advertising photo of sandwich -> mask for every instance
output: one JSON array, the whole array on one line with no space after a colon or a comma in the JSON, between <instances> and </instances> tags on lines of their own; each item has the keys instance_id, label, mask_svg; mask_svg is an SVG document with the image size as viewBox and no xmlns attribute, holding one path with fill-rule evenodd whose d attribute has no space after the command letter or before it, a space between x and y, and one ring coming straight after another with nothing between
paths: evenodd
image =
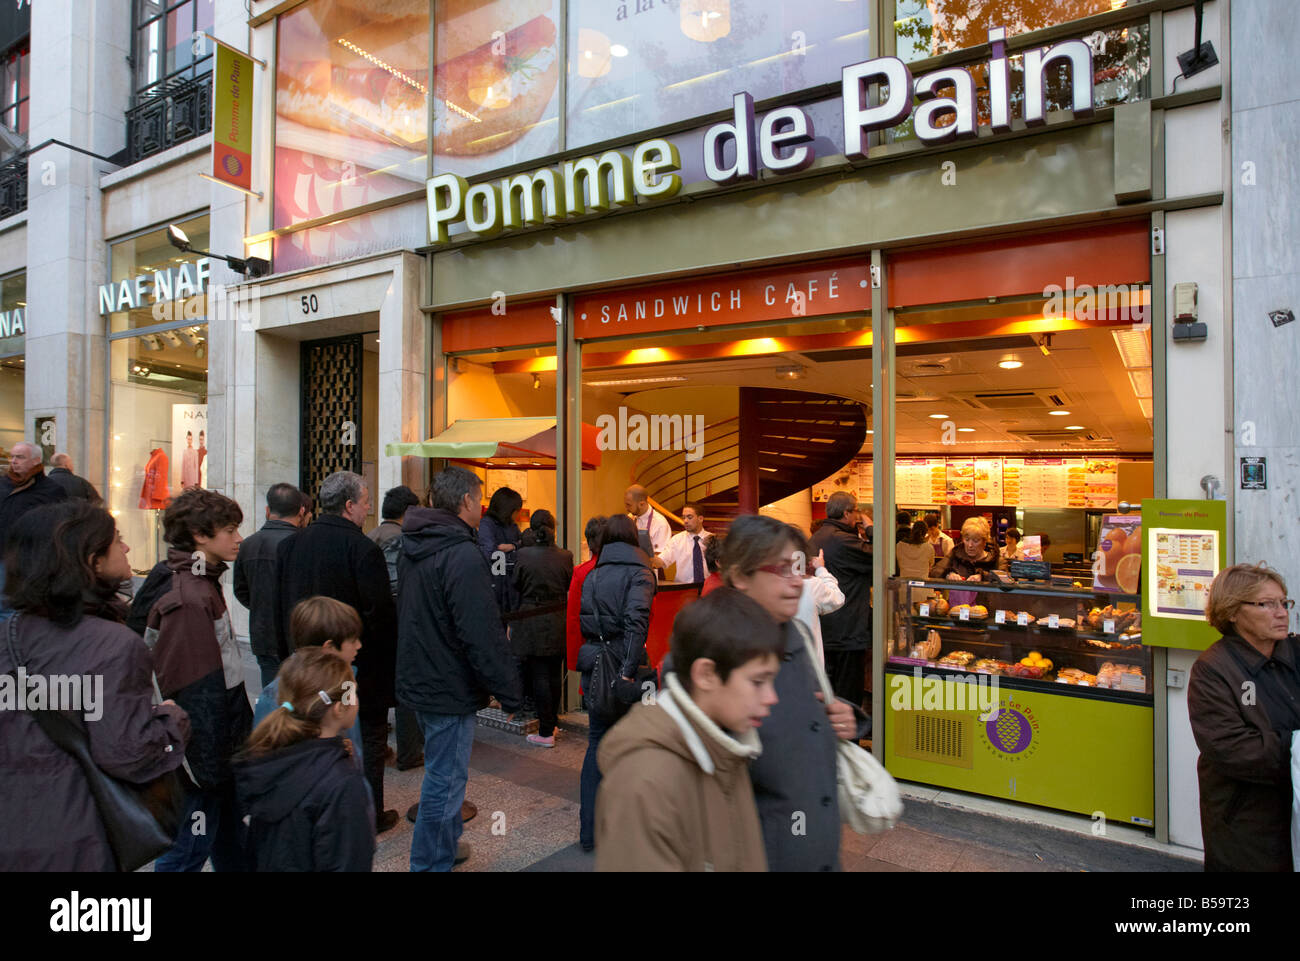
<instances>
[{"instance_id":1,"label":"advertising photo of sandwich","mask_svg":"<svg viewBox=\"0 0 1300 961\"><path fill-rule=\"evenodd\" d=\"M557 3L551 0L446 0L439 4L439 20L435 37L434 118L434 151L437 156L458 157L491 155L517 143L536 127L557 117L558 105L552 106L559 80ZM554 150L559 140L555 122L547 124L549 143L537 143L528 152L536 156Z\"/></svg>"}]
</instances>

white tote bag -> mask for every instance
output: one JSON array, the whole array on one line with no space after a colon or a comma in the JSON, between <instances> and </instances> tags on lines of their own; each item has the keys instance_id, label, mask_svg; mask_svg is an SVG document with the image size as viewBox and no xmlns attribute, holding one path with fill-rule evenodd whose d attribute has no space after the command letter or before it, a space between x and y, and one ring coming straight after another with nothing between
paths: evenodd
<instances>
[{"instance_id":1,"label":"white tote bag","mask_svg":"<svg viewBox=\"0 0 1300 961\"><path fill-rule=\"evenodd\" d=\"M837 766L838 800L841 818L855 833L866 834L881 833L893 827L903 813L903 804L896 782L880 762L870 753L854 742L837 738ZM828 705L836 698L806 628L797 620L792 622L801 635Z\"/></svg>"},{"instance_id":2,"label":"white tote bag","mask_svg":"<svg viewBox=\"0 0 1300 961\"><path fill-rule=\"evenodd\" d=\"M1292 735L1291 748L1291 777L1293 793L1293 800L1291 830L1291 842L1293 861L1293 870L1300 871L1300 731L1293 731Z\"/></svg>"}]
</instances>

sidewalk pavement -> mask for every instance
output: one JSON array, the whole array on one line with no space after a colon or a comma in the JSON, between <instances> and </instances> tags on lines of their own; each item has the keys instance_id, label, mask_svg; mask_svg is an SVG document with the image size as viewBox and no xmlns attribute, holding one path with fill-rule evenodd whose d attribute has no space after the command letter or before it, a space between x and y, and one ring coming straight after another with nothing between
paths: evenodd
<instances>
[{"instance_id":1,"label":"sidewalk pavement","mask_svg":"<svg viewBox=\"0 0 1300 961\"><path fill-rule=\"evenodd\" d=\"M1200 863L1155 846L1139 846L1083 832L1027 822L924 799L923 793L905 797L905 813L899 825L883 835L862 836L844 828L841 863L845 871L895 872L900 871L1148 871L1179 872L1200 871ZM479 816L466 824L463 839L472 846L472 857L456 871L591 871L595 856L582 853L578 844L579 774L586 748L585 718L575 715L563 718L554 749L534 747L518 736L478 726L472 754L467 799L478 806ZM397 827L379 837L375 871L407 871L413 826L403 817ZM403 812L418 799L423 770L400 772L391 766L386 772L386 804Z\"/></svg>"}]
</instances>

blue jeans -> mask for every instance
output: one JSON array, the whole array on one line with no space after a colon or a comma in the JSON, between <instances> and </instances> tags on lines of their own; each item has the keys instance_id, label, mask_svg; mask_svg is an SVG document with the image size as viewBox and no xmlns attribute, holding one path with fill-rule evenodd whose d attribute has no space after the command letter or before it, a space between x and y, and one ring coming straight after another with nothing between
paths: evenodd
<instances>
[{"instance_id":1,"label":"blue jeans","mask_svg":"<svg viewBox=\"0 0 1300 961\"><path fill-rule=\"evenodd\" d=\"M212 790L201 789L190 794L174 846L155 861L155 872L199 872L210 855L215 872L235 872L247 870L240 836L243 826L236 807L235 785L233 781L226 786ZM200 812L204 815L199 820L193 816Z\"/></svg>"},{"instance_id":2,"label":"blue jeans","mask_svg":"<svg viewBox=\"0 0 1300 961\"><path fill-rule=\"evenodd\" d=\"M589 712L588 717L589 726L588 745L580 776L580 842L584 850L590 850L594 845L594 823L597 792L602 777L597 762L597 751L601 740L610 727L605 720Z\"/></svg>"},{"instance_id":3,"label":"blue jeans","mask_svg":"<svg viewBox=\"0 0 1300 961\"><path fill-rule=\"evenodd\" d=\"M425 772L411 849L410 871L451 871L463 826L461 817L476 722L476 714L450 715L415 712L424 737L424 756Z\"/></svg>"},{"instance_id":4,"label":"blue jeans","mask_svg":"<svg viewBox=\"0 0 1300 961\"><path fill-rule=\"evenodd\" d=\"M274 681L277 676L281 661L277 655L255 655L260 670L262 686L264 688Z\"/></svg>"}]
</instances>

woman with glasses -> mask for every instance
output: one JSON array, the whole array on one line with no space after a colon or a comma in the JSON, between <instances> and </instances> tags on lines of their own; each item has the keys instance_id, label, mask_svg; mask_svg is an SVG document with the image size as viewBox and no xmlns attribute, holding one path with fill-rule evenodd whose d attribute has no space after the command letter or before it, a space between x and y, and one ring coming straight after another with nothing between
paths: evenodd
<instances>
[{"instance_id":1,"label":"woman with glasses","mask_svg":"<svg viewBox=\"0 0 1300 961\"><path fill-rule=\"evenodd\" d=\"M839 871L840 818L837 799L836 738L856 739L867 718L845 701L825 704L809 652L806 629L795 620L803 591L808 544L799 530L767 516L740 516L731 524L720 560L722 579L760 604L784 634L782 661L775 682L778 701L759 730L763 753L752 764L751 773L770 871Z\"/></svg>"},{"instance_id":2,"label":"woman with glasses","mask_svg":"<svg viewBox=\"0 0 1300 961\"><path fill-rule=\"evenodd\" d=\"M1300 728L1300 639L1288 630L1292 606L1283 577L1262 565L1239 564L1224 569L1211 584L1206 611L1208 620L1223 636L1200 656L1192 668L1188 689L1188 710L1199 752L1198 775L1206 871L1293 871L1290 834L1292 805L1291 754L1292 734Z\"/></svg>"}]
</instances>

